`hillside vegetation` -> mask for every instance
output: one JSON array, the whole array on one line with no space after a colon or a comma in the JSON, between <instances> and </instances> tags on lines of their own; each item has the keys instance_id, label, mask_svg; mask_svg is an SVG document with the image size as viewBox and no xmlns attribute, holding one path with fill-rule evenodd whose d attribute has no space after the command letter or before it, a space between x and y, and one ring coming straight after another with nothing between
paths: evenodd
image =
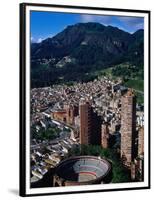
<instances>
[{"instance_id":1,"label":"hillside vegetation","mask_svg":"<svg viewBox=\"0 0 154 200\"><path fill-rule=\"evenodd\" d=\"M125 79L138 80L138 79L142 80L143 72L143 40L144 32L143 30L139 30L132 34L126 32L115 27L109 26L105 26L98 23L91 22L87 23L80 23L70 26L69 26L52 38L48 38L44 40L40 43L31 43L31 87L42 87L52 85L52 84L67 83L75 81L81 82L85 82L93 80L98 77L97 72L108 69L109 67L112 68L112 76L116 77L125 75L124 76ZM141 88L141 84L139 87Z\"/></svg>"}]
</instances>

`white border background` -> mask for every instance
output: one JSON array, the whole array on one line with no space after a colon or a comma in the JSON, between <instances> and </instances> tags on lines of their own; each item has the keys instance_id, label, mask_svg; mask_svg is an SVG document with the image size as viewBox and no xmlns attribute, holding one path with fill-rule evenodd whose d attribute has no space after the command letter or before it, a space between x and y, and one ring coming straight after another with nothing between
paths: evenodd
<instances>
[{"instance_id":1,"label":"white border background","mask_svg":"<svg viewBox=\"0 0 154 200\"><path fill-rule=\"evenodd\" d=\"M0 151L1 155L0 160L0 186L1 190L0 195L1 199L9 199L7 200L22 199L18 196L19 174L18 176L19 166L19 132L18 128L19 124L19 118L18 114L19 110L19 85L18 87L19 79L19 12L19 3L24 1L16 0L10 1L6 0L1 2L0 23L0 30L1 65L0 82L1 80L0 89L1 96L0 99L0 109L1 113L0 115L1 129ZM77 0L39 0L35 1L29 0L29 2L61 4L81 5L86 6L96 6L107 7L111 8L140 9L150 10L154 11L154 7L151 0L142 1L126 0L125 1L121 0ZM72 199L76 200L80 198L85 199L101 199L99 198L118 199L120 200L124 198L129 199L140 198L140 200L148 198L151 199L154 194L154 189L149 190L127 191L83 194L64 195L48 197L32 197L32 199L43 199L48 198L57 199ZM152 142L152 147L151 152L153 152L154 142ZM153 25L151 34L152 36L154 34ZM151 114L153 109L153 105L151 105ZM152 158L152 167L153 169L154 163ZM151 44L153 44L153 38L151 38ZM152 59L151 67L154 64ZM153 140L153 137L151 133L151 140ZM151 17L153 22L153 16ZM151 51L152 56L153 51ZM153 72L153 68L151 71ZM153 177L153 170L152 175ZM153 99L153 93L152 96ZM152 128L153 131L153 125ZM152 181L153 184L153 178Z\"/></svg>"},{"instance_id":2,"label":"white border background","mask_svg":"<svg viewBox=\"0 0 154 200\"><path fill-rule=\"evenodd\" d=\"M148 186L148 134L145 136L145 140L144 151L145 149L144 160L145 165L144 168L144 182L132 183L113 184L97 185L80 186L72 187L56 187L40 188L34 189L30 188L30 165L28 161L30 160L30 104L29 106L30 100L30 46L30 10L35 11L33 10L40 11L48 11L61 12L84 13L93 14L112 15L117 16L115 15L128 16L133 16L144 17L144 47L145 51L144 56L144 74L145 78L144 82L145 90L144 100L145 104L145 114L144 112L145 118L145 127L144 125L145 134L148 133L148 78L147 80L148 74L148 24L148 14L146 13L133 13L113 11L94 11L86 9L77 9L59 8L47 7L31 6L27 6L26 9L26 104L27 102L26 109L26 123L27 121L26 128L26 162L27 160L26 169L26 194L50 193L53 192L53 193L58 192L76 191L93 190L109 189L124 188L143 187Z\"/></svg>"}]
</instances>

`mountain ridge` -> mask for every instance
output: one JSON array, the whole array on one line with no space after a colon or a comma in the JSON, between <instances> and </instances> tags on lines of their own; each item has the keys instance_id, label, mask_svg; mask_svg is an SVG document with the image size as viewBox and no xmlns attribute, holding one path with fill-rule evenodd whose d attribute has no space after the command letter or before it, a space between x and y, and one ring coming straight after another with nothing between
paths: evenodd
<instances>
[{"instance_id":1,"label":"mountain ridge","mask_svg":"<svg viewBox=\"0 0 154 200\"><path fill-rule=\"evenodd\" d=\"M44 40L40 43L31 43L31 56L32 80L41 79L41 75L38 71L39 69L45 73L44 71L52 72L51 74L56 73L61 75L66 74L63 78L69 77L70 69L74 69L75 74L82 77L81 70L86 73L100 69L103 69L113 65L119 64L125 62L129 62L133 64L143 66L143 48L144 30L142 29L138 30L132 34L122 30L116 27L110 26L105 26L99 23L91 22L86 23L78 23L74 25L70 25L63 30L52 38L48 38ZM45 59L50 61L45 69L38 61L40 59ZM48 79L48 83L52 81L52 77ZM67 57L66 61L70 61L65 63L64 57ZM74 81L73 74L72 73L71 77ZM62 69L57 69L58 67ZM60 65L57 64L60 63Z\"/></svg>"}]
</instances>

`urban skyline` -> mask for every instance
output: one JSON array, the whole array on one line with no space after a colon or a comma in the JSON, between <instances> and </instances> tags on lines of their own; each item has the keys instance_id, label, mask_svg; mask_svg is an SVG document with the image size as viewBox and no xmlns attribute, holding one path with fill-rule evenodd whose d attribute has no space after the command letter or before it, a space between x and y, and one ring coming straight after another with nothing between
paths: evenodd
<instances>
[{"instance_id":1,"label":"urban skyline","mask_svg":"<svg viewBox=\"0 0 154 200\"><path fill-rule=\"evenodd\" d=\"M103 149L111 149L115 151L115 156L120 155L118 162L122 162L124 169L128 170L127 172L130 177L129 181L143 181L144 130L143 116L143 111L138 108L138 114L136 119L136 106L135 97L131 89L121 88L121 82L117 83L111 82L107 77L103 77L99 80L95 80L94 82L80 83L69 87L65 85L56 85L52 87L40 88L34 88L31 92L33 113L31 121L33 128L35 126L38 132L51 130L52 128L57 129L57 135L52 139L43 137L38 139L34 136L31 142L32 154L32 176L31 183L33 188L42 179L49 169L53 169L54 167L59 166L59 163L67 158L71 158L71 153L72 149L77 149L74 151L79 151L80 145L99 146ZM102 92L104 102L96 96ZM49 102L55 106L46 106ZM89 176L89 180L94 179ZM86 91L83 98L83 92ZM82 177L82 180L88 176ZM95 154L99 156L99 153Z\"/></svg>"}]
</instances>

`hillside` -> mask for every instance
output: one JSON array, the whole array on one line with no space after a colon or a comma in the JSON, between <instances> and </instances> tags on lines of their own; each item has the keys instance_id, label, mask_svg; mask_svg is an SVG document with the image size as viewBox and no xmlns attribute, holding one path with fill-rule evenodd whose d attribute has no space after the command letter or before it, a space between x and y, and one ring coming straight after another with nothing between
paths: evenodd
<instances>
[{"instance_id":1,"label":"hillside","mask_svg":"<svg viewBox=\"0 0 154 200\"><path fill-rule=\"evenodd\" d=\"M51 85L57 83L61 83L73 81L87 81L95 79L95 71L102 70L115 65L127 62L135 66L141 71L143 67L143 40L144 32L143 30L139 30L133 34L128 33L115 27L102 25L102 24L90 22L91 23L80 23L70 26L69 26L52 38L48 38L44 40L40 43L31 43L31 69L32 87L41 87Z\"/></svg>"}]
</instances>

